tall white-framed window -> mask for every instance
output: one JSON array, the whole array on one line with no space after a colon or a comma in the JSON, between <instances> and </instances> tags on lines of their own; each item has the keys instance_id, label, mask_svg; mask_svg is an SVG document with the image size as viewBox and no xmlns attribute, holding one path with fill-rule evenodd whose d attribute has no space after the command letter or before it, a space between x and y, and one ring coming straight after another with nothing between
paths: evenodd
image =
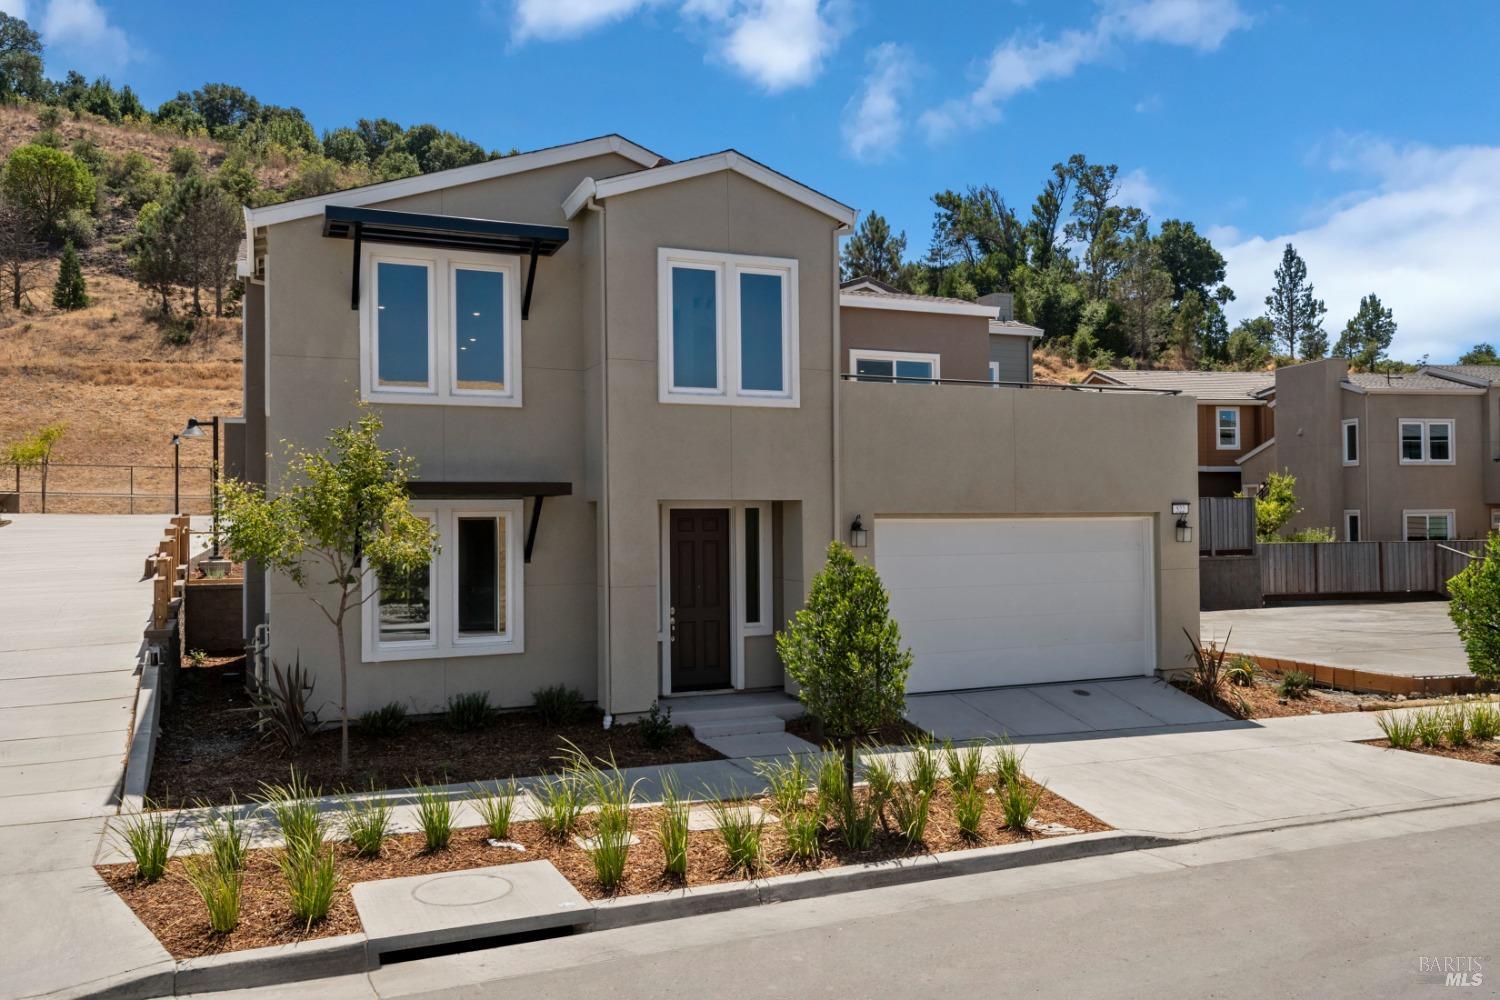
<instances>
[{"instance_id":1,"label":"tall white-framed window","mask_svg":"<svg viewBox=\"0 0 1500 1000\"><path fill-rule=\"evenodd\" d=\"M743 577L741 582L743 635L773 635L772 544L772 516L770 503L749 502L738 507L738 554L740 570Z\"/></svg>"},{"instance_id":2,"label":"tall white-framed window","mask_svg":"<svg viewBox=\"0 0 1500 1000\"><path fill-rule=\"evenodd\" d=\"M1346 419L1341 422L1342 462L1343 466L1358 466L1360 461L1359 448L1359 419Z\"/></svg>"},{"instance_id":3,"label":"tall white-framed window","mask_svg":"<svg viewBox=\"0 0 1500 1000\"><path fill-rule=\"evenodd\" d=\"M1240 446L1240 411L1238 407L1218 407L1216 414L1217 450L1238 450Z\"/></svg>"},{"instance_id":4,"label":"tall white-framed window","mask_svg":"<svg viewBox=\"0 0 1500 1000\"><path fill-rule=\"evenodd\" d=\"M1421 540L1448 540L1454 538L1454 510L1403 510L1403 536L1406 541Z\"/></svg>"},{"instance_id":5,"label":"tall white-framed window","mask_svg":"<svg viewBox=\"0 0 1500 1000\"><path fill-rule=\"evenodd\" d=\"M365 596L362 660L368 662L503 654L524 652L524 570L522 533L524 500L492 500L438 501L413 504L414 511L437 527L439 549L427 567L406 579L379 579L372 569L366 571L363 582Z\"/></svg>"},{"instance_id":6,"label":"tall white-framed window","mask_svg":"<svg viewBox=\"0 0 1500 1000\"><path fill-rule=\"evenodd\" d=\"M362 399L386 403L504 406L521 406L521 330L518 258L506 255L373 245L363 249L360 315Z\"/></svg>"},{"instance_id":7,"label":"tall white-framed window","mask_svg":"<svg viewBox=\"0 0 1500 1000\"><path fill-rule=\"evenodd\" d=\"M662 248L658 249L659 395L660 402L760 406L798 406L799 402L798 261L789 259Z\"/></svg>"},{"instance_id":8,"label":"tall white-framed window","mask_svg":"<svg viewBox=\"0 0 1500 1000\"><path fill-rule=\"evenodd\" d=\"M859 381L911 384L926 384L941 379L941 360L939 355L926 353L883 351L854 348L849 351L848 371Z\"/></svg>"},{"instance_id":9,"label":"tall white-framed window","mask_svg":"<svg viewBox=\"0 0 1500 1000\"><path fill-rule=\"evenodd\" d=\"M1400 418L1398 422L1399 435L1399 462L1403 465L1430 464L1454 464L1454 421L1450 419L1432 419Z\"/></svg>"},{"instance_id":10,"label":"tall white-framed window","mask_svg":"<svg viewBox=\"0 0 1500 1000\"><path fill-rule=\"evenodd\" d=\"M1355 542L1362 541L1361 520L1360 510L1344 510L1343 515L1344 530L1342 539L1347 542Z\"/></svg>"},{"instance_id":11,"label":"tall white-framed window","mask_svg":"<svg viewBox=\"0 0 1500 1000\"><path fill-rule=\"evenodd\" d=\"M1000 363L997 361L990 361L988 364L988 372L990 381L997 384L1001 381L1000 376Z\"/></svg>"}]
</instances>

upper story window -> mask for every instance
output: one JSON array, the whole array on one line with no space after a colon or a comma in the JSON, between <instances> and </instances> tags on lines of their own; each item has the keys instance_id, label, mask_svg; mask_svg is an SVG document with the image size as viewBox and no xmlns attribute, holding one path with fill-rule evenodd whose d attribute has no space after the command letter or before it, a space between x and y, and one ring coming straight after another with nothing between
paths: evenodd
<instances>
[{"instance_id":1,"label":"upper story window","mask_svg":"<svg viewBox=\"0 0 1500 1000\"><path fill-rule=\"evenodd\" d=\"M1402 418L1399 422L1399 464L1453 464L1453 443L1454 421L1450 419L1412 419Z\"/></svg>"},{"instance_id":2,"label":"upper story window","mask_svg":"<svg viewBox=\"0 0 1500 1000\"><path fill-rule=\"evenodd\" d=\"M941 378L940 359L939 355L908 352L898 352L856 349L851 349L849 353L849 368L859 381L916 384L931 383Z\"/></svg>"},{"instance_id":3,"label":"upper story window","mask_svg":"<svg viewBox=\"0 0 1500 1000\"><path fill-rule=\"evenodd\" d=\"M1238 407L1219 407L1216 412L1217 444L1218 450L1238 450L1240 446L1240 412Z\"/></svg>"},{"instance_id":4,"label":"upper story window","mask_svg":"<svg viewBox=\"0 0 1500 1000\"><path fill-rule=\"evenodd\" d=\"M517 292L518 266L515 257L403 247L398 250L368 249L363 257L366 277L361 305L361 385L363 398L386 403L411 403L507 406L521 406L520 363L520 298Z\"/></svg>"},{"instance_id":5,"label":"upper story window","mask_svg":"<svg viewBox=\"0 0 1500 1000\"><path fill-rule=\"evenodd\" d=\"M1349 419L1341 421L1342 448L1342 463L1346 466L1354 466L1359 464L1359 424L1357 419Z\"/></svg>"},{"instance_id":6,"label":"upper story window","mask_svg":"<svg viewBox=\"0 0 1500 1000\"><path fill-rule=\"evenodd\" d=\"M666 402L766 406L798 406L799 400L797 260L669 249L659 249L659 400Z\"/></svg>"}]
</instances>

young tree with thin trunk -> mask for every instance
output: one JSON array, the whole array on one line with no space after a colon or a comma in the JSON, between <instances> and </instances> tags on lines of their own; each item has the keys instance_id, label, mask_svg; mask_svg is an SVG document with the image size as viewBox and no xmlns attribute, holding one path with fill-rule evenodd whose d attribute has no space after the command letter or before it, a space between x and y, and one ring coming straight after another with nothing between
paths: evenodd
<instances>
[{"instance_id":1,"label":"young tree with thin trunk","mask_svg":"<svg viewBox=\"0 0 1500 1000\"><path fill-rule=\"evenodd\" d=\"M154 202L149 202L140 209L137 218L131 263L140 287L159 295L161 317L167 320L171 315L171 293L184 272L178 244L170 227L170 222L161 206Z\"/></svg>"},{"instance_id":2,"label":"young tree with thin trunk","mask_svg":"<svg viewBox=\"0 0 1500 1000\"><path fill-rule=\"evenodd\" d=\"M29 436L11 445L4 454L4 463L25 468L38 468L40 472L41 511L45 514L49 471L52 454L57 443L65 433L66 424L59 422L41 428Z\"/></svg>"},{"instance_id":3,"label":"young tree with thin trunk","mask_svg":"<svg viewBox=\"0 0 1500 1000\"><path fill-rule=\"evenodd\" d=\"M1296 358L1300 347L1302 358L1310 360L1323 357L1327 349L1327 336L1322 327L1322 319L1327 310L1323 301L1315 298L1313 285L1307 281L1307 266L1291 243L1285 245L1281 263L1274 273L1275 284L1271 293L1266 296L1267 315L1274 327L1276 340L1285 343L1288 357Z\"/></svg>"},{"instance_id":4,"label":"young tree with thin trunk","mask_svg":"<svg viewBox=\"0 0 1500 1000\"><path fill-rule=\"evenodd\" d=\"M31 232L29 219L14 203L0 194L0 294L0 308L8 301L10 307L19 310L30 307L29 292L45 262L45 245Z\"/></svg>"},{"instance_id":5,"label":"young tree with thin trunk","mask_svg":"<svg viewBox=\"0 0 1500 1000\"><path fill-rule=\"evenodd\" d=\"M236 558L254 560L270 571L283 573L295 581L336 632L340 673L341 769L348 769L348 675L346 628L349 618L379 592L377 581L403 578L428 565L438 541L434 527L411 511L407 483L416 469L412 460L398 450L385 451L379 444L380 418L365 408L357 421L332 431L326 447L315 452L290 448L283 492L269 497L260 488L232 479L220 480L220 518L226 545Z\"/></svg>"}]
</instances>

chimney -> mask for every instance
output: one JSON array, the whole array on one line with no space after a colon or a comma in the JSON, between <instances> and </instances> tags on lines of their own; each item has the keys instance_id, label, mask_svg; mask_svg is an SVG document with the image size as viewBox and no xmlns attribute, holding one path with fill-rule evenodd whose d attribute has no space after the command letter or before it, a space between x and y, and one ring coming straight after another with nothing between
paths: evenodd
<instances>
[{"instance_id":1,"label":"chimney","mask_svg":"<svg viewBox=\"0 0 1500 1000\"><path fill-rule=\"evenodd\" d=\"M996 307L998 311L997 320L1008 321L1014 319L1013 302L1013 293L995 292L978 297L978 302L983 305Z\"/></svg>"}]
</instances>

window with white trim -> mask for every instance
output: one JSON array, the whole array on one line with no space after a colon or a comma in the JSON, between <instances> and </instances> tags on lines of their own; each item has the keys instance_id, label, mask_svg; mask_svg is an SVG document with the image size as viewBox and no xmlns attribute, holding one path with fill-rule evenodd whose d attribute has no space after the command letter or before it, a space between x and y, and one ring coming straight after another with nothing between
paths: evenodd
<instances>
[{"instance_id":1,"label":"window with white trim","mask_svg":"<svg viewBox=\"0 0 1500 1000\"><path fill-rule=\"evenodd\" d=\"M909 352L899 352L857 349L851 349L849 353L849 372L854 375L856 381L913 384L924 384L931 383L941 378L940 355Z\"/></svg>"},{"instance_id":2,"label":"window with white trim","mask_svg":"<svg viewBox=\"0 0 1500 1000\"><path fill-rule=\"evenodd\" d=\"M1491 508L1491 519L1490 530L1495 531L1500 530L1500 508Z\"/></svg>"},{"instance_id":3,"label":"window with white trim","mask_svg":"<svg viewBox=\"0 0 1500 1000\"><path fill-rule=\"evenodd\" d=\"M363 250L360 318L361 340L361 391L364 399L386 403L521 406L519 265L517 257L423 248L374 246Z\"/></svg>"},{"instance_id":4,"label":"window with white trim","mask_svg":"<svg viewBox=\"0 0 1500 1000\"><path fill-rule=\"evenodd\" d=\"M1238 407L1219 407L1216 411L1217 445L1218 450L1238 450L1240 446L1240 411Z\"/></svg>"},{"instance_id":5,"label":"window with white trim","mask_svg":"<svg viewBox=\"0 0 1500 1000\"><path fill-rule=\"evenodd\" d=\"M661 402L772 406L798 406L799 398L797 260L661 248L658 252L659 278L659 398Z\"/></svg>"},{"instance_id":6,"label":"window with white trim","mask_svg":"<svg viewBox=\"0 0 1500 1000\"><path fill-rule=\"evenodd\" d=\"M1448 540L1454 538L1454 510L1404 510L1403 514L1404 530L1404 539L1408 541L1419 540Z\"/></svg>"},{"instance_id":7,"label":"window with white trim","mask_svg":"<svg viewBox=\"0 0 1500 1000\"><path fill-rule=\"evenodd\" d=\"M416 513L437 527L439 547L428 566L403 579L378 578L372 570L365 573L366 604L363 657L364 662L514 653L523 651L522 603L524 580L521 534L524 510L523 500L475 500L413 504Z\"/></svg>"},{"instance_id":8,"label":"window with white trim","mask_svg":"<svg viewBox=\"0 0 1500 1000\"><path fill-rule=\"evenodd\" d=\"M771 508L769 504L747 503L739 509L740 526L739 537L739 565L742 571L743 623L745 635L769 635L773 633L772 582Z\"/></svg>"},{"instance_id":9,"label":"window with white trim","mask_svg":"<svg viewBox=\"0 0 1500 1000\"><path fill-rule=\"evenodd\" d=\"M1000 376L1000 363L997 361L989 361L988 368L989 380L993 383L998 383L1001 381Z\"/></svg>"},{"instance_id":10,"label":"window with white trim","mask_svg":"<svg viewBox=\"0 0 1500 1000\"><path fill-rule=\"evenodd\" d=\"M1342 446L1342 464L1346 466L1357 466L1359 462L1359 423L1357 419L1346 419L1341 422Z\"/></svg>"},{"instance_id":11,"label":"window with white trim","mask_svg":"<svg viewBox=\"0 0 1500 1000\"><path fill-rule=\"evenodd\" d=\"M1361 516L1359 510L1345 510L1343 514L1344 524L1344 533L1343 540L1347 542L1357 542L1362 540L1361 525Z\"/></svg>"},{"instance_id":12,"label":"window with white trim","mask_svg":"<svg viewBox=\"0 0 1500 1000\"><path fill-rule=\"evenodd\" d=\"M1399 462L1403 465L1426 464L1454 464L1453 449L1454 421L1450 419L1423 419L1401 418L1399 422Z\"/></svg>"}]
</instances>

